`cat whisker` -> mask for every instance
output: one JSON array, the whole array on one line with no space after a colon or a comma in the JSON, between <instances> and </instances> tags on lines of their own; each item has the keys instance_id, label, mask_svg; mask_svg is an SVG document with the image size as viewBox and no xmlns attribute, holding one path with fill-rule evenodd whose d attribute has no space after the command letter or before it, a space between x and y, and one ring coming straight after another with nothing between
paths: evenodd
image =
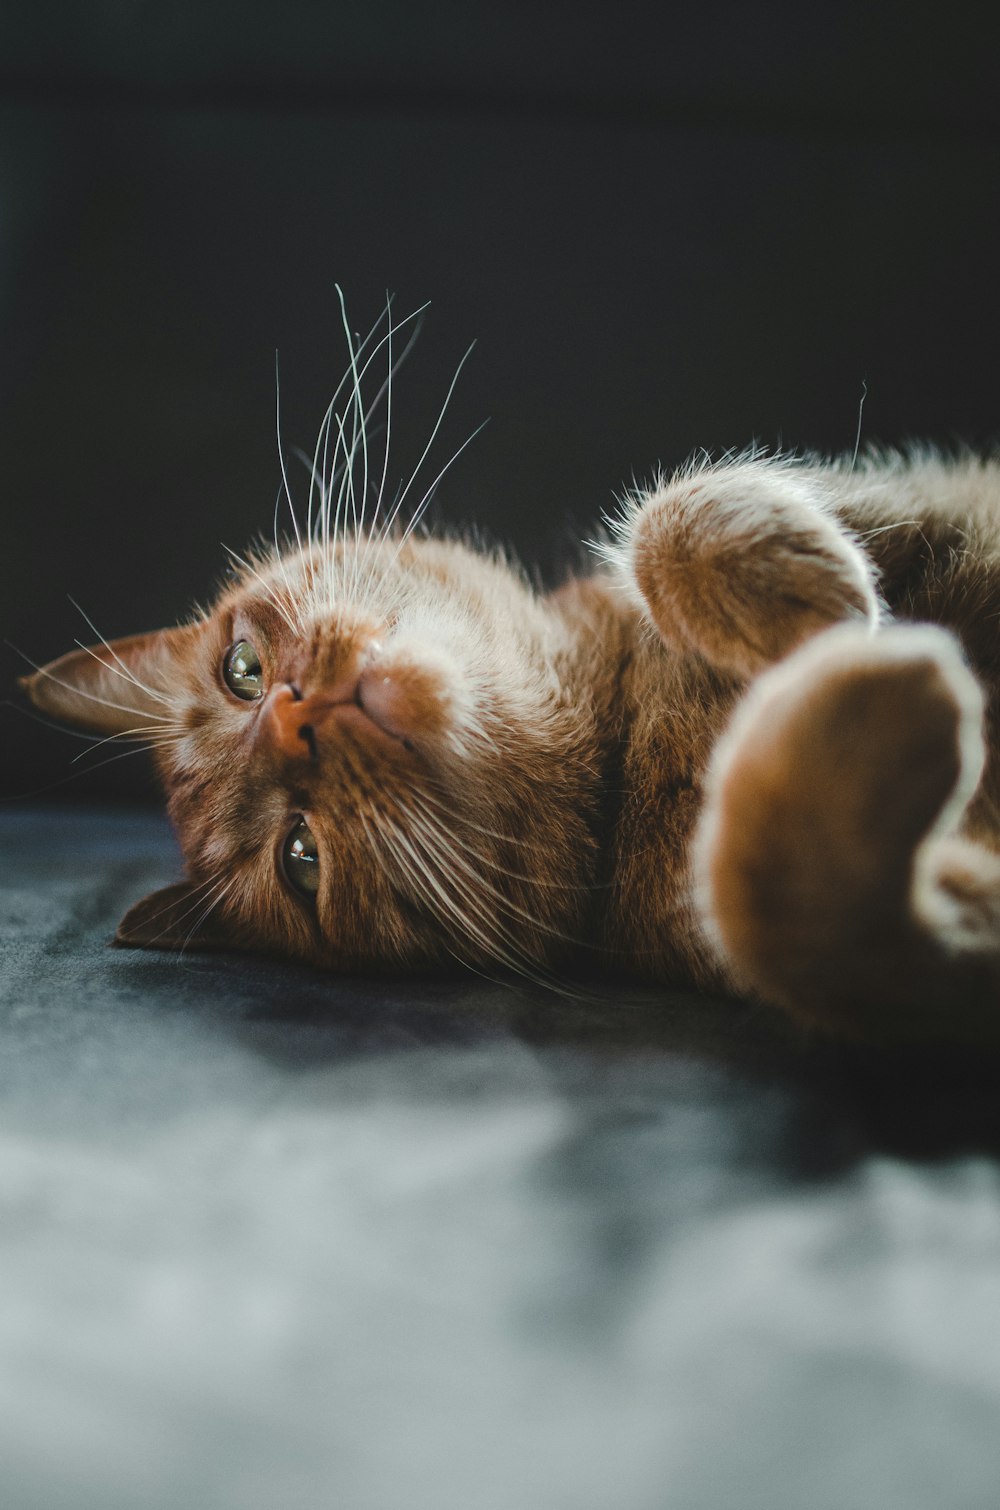
<instances>
[{"instance_id":1,"label":"cat whisker","mask_svg":"<svg viewBox=\"0 0 1000 1510\"><path fill-rule=\"evenodd\" d=\"M48 719L35 710L12 699L2 699L0 703L0 707L11 708L20 715L46 728L75 739L84 742L90 747L102 742L99 737L68 726L53 719Z\"/></svg>"},{"instance_id":2,"label":"cat whisker","mask_svg":"<svg viewBox=\"0 0 1000 1510\"><path fill-rule=\"evenodd\" d=\"M853 473L856 467L860 450L864 407L868 394L868 387L866 379L862 379L861 392L858 409L855 443L848 472Z\"/></svg>"},{"instance_id":3,"label":"cat whisker","mask_svg":"<svg viewBox=\"0 0 1000 1510\"><path fill-rule=\"evenodd\" d=\"M203 903L208 889L221 884L225 878L219 872L209 877L204 881L194 884L191 889L191 895L196 898L183 913L179 914L179 919L187 916L190 911ZM166 903L156 911L148 915L145 921L151 923L171 912L175 904L171 901Z\"/></svg>"},{"instance_id":4,"label":"cat whisker","mask_svg":"<svg viewBox=\"0 0 1000 1510\"><path fill-rule=\"evenodd\" d=\"M96 657L110 670L114 670L155 701L169 705L169 698L163 693L142 682L120 657L114 647L97 628L93 621L71 595L68 601L81 615L100 642L113 658L115 666L110 665L100 657ZM91 654L95 654L93 649L77 639L76 643Z\"/></svg>"},{"instance_id":5,"label":"cat whisker","mask_svg":"<svg viewBox=\"0 0 1000 1510\"><path fill-rule=\"evenodd\" d=\"M353 456L348 450L343 422L339 414L334 414L333 418L337 426L338 438L334 448L334 464L339 451L343 449L345 459L344 464L338 471L340 476L340 485L337 491L336 510L332 528L332 539L342 545L341 524L342 514L344 518L344 531L346 536L346 502L350 494L353 509ZM332 571L329 582L329 607L333 609L339 591L345 597L348 592L346 552L341 548L339 557L340 567L340 581L336 581Z\"/></svg>"},{"instance_id":6,"label":"cat whisker","mask_svg":"<svg viewBox=\"0 0 1000 1510\"><path fill-rule=\"evenodd\" d=\"M421 858L407 834L387 815L379 814L373 809L370 816L375 820L374 828L362 812L362 822L370 839L374 838L388 849L406 878L415 883L419 892L430 905L433 915L446 925L458 922L461 938L466 937L470 931L475 934L476 930L469 928L467 919L438 877L431 872L425 859ZM481 947L488 943L485 939L479 938Z\"/></svg>"},{"instance_id":7,"label":"cat whisker","mask_svg":"<svg viewBox=\"0 0 1000 1510\"><path fill-rule=\"evenodd\" d=\"M233 876L225 885L216 890L216 894L209 899L203 910L195 920L183 941L178 952L182 958L192 940L203 927L211 915L225 900L235 886L237 878ZM203 903L206 899L202 897L197 905ZM185 917L189 913L185 913L180 916Z\"/></svg>"},{"instance_id":8,"label":"cat whisker","mask_svg":"<svg viewBox=\"0 0 1000 1510\"><path fill-rule=\"evenodd\" d=\"M136 744L130 748L108 757L91 766L78 768L68 775L46 784L41 787L0 799L0 804L32 800L80 779L88 778L108 765L127 758L148 753L150 746L143 744Z\"/></svg>"},{"instance_id":9,"label":"cat whisker","mask_svg":"<svg viewBox=\"0 0 1000 1510\"><path fill-rule=\"evenodd\" d=\"M119 712L134 714L135 708L99 696L82 688L66 682L52 674L50 670L40 665L9 640L4 642L31 667L48 681L88 701ZM162 724L167 724L171 722L167 717L148 712L147 716ZM107 665L100 657L96 657L103 665Z\"/></svg>"},{"instance_id":10,"label":"cat whisker","mask_svg":"<svg viewBox=\"0 0 1000 1510\"><path fill-rule=\"evenodd\" d=\"M488 417L474 430L448 460L424 495L402 533L398 544L397 555L419 523L437 487L445 474L464 451L489 423Z\"/></svg>"},{"instance_id":11,"label":"cat whisker","mask_svg":"<svg viewBox=\"0 0 1000 1510\"><path fill-rule=\"evenodd\" d=\"M91 647L78 638L73 641L77 647L88 655L104 669L120 677L128 682L139 691L153 700L162 704L168 704L168 699L148 686L126 671L122 670L116 665L111 664ZM150 713L151 718L159 715ZM112 648L105 643L108 649Z\"/></svg>"},{"instance_id":12,"label":"cat whisker","mask_svg":"<svg viewBox=\"0 0 1000 1510\"><path fill-rule=\"evenodd\" d=\"M452 842L454 836L447 836L438 822L431 826L411 810L408 816L427 847L436 852L438 861L457 868L481 891L483 905L492 904L498 918L505 913L572 947L585 948L584 942L545 922L503 893L469 863ZM476 858L482 861L483 857L477 854Z\"/></svg>"},{"instance_id":13,"label":"cat whisker","mask_svg":"<svg viewBox=\"0 0 1000 1510\"><path fill-rule=\"evenodd\" d=\"M320 425L314 457L312 475L315 480L320 446L324 439L324 431L328 430L330 417L351 369L348 367L332 397ZM357 348L359 357L375 334L381 324L383 317L381 312ZM326 474L324 445L324 468L319 472L321 501L320 512L321 519L325 504L325 482ZM313 511L311 486L309 498L307 535L311 535ZM365 371L384 341L384 336L368 358L361 374ZM392 301L390 296L387 300L386 315L388 316Z\"/></svg>"},{"instance_id":14,"label":"cat whisker","mask_svg":"<svg viewBox=\"0 0 1000 1510\"><path fill-rule=\"evenodd\" d=\"M315 488L320 493L320 507L313 520L311 508L304 537L308 540L314 540L321 548L328 543L323 528L328 495L334 484L342 478L344 468L351 462L349 457L336 466L331 476L327 478L326 473L327 457L325 453L321 463L315 452L312 458L299 447L292 447L292 453L303 465L310 475L311 483L310 492ZM382 433L383 426L379 426L369 433L369 437ZM369 410L369 416L375 407L374 401Z\"/></svg>"},{"instance_id":15,"label":"cat whisker","mask_svg":"<svg viewBox=\"0 0 1000 1510\"><path fill-rule=\"evenodd\" d=\"M464 841L452 826L447 832L450 843L458 845L471 859L499 874L530 886L538 886L544 889L589 894L597 888L584 883L552 880L507 868L487 853ZM529 841L519 841L497 831L491 831L461 816L456 819L455 814L439 809L411 790L410 799L416 801L418 809L435 825L442 825L446 822L461 824L461 828L480 833L505 845L510 843L526 845L541 853L547 846L531 845Z\"/></svg>"},{"instance_id":16,"label":"cat whisker","mask_svg":"<svg viewBox=\"0 0 1000 1510\"><path fill-rule=\"evenodd\" d=\"M292 456L302 464L310 479L310 488L308 497L306 526L304 533L307 540L312 539L312 497L314 489L318 487L322 494L322 478L318 476L316 467L312 459L301 447L294 445L290 448Z\"/></svg>"},{"instance_id":17,"label":"cat whisker","mask_svg":"<svg viewBox=\"0 0 1000 1510\"><path fill-rule=\"evenodd\" d=\"M391 437L393 380L408 358L421 333L422 323L418 317L416 326L403 351L394 364L392 357L392 337L407 321L401 321L394 325L390 321L385 340L387 347L387 373L384 381L367 413L366 419L378 405L384 393L386 401L385 443L382 469L372 516L374 536L368 541L370 564L364 587L365 594L371 591L378 564L378 558L371 546L381 538L383 532L377 528L382 506L388 470ZM414 313L419 317L430 304L426 304Z\"/></svg>"},{"instance_id":18,"label":"cat whisker","mask_svg":"<svg viewBox=\"0 0 1000 1510\"><path fill-rule=\"evenodd\" d=\"M414 825L414 834L406 834L393 820L387 820L386 828L380 830L385 838L390 839L386 829L390 829L397 858L406 857L405 870L417 883L442 925L457 927L457 940L460 945L471 940L490 958L539 984L548 984L537 972L536 962L521 949L497 916L466 883L457 898L449 888L457 882L454 869L429 840L426 829L421 830ZM414 815L408 814L411 825Z\"/></svg>"},{"instance_id":19,"label":"cat whisker","mask_svg":"<svg viewBox=\"0 0 1000 1510\"><path fill-rule=\"evenodd\" d=\"M288 602L297 618L299 623L290 625L293 633L302 631L301 619L295 604L295 598L288 575L285 557L278 535L278 514L283 490L279 487L276 499L273 522L273 529L274 547L273 558L278 564L285 587Z\"/></svg>"},{"instance_id":20,"label":"cat whisker","mask_svg":"<svg viewBox=\"0 0 1000 1510\"><path fill-rule=\"evenodd\" d=\"M406 497L428 454L440 429L463 368L477 343L472 342L459 362L448 389L437 419L422 453L406 484L398 494L391 513L382 530L383 537L388 533L399 514Z\"/></svg>"},{"instance_id":21,"label":"cat whisker","mask_svg":"<svg viewBox=\"0 0 1000 1510\"><path fill-rule=\"evenodd\" d=\"M246 571L250 573L264 590L269 601L283 619L290 630L295 633L301 629L301 625L296 623L287 609L275 592L256 568L240 554L222 542L222 549Z\"/></svg>"},{"instance_id":22,"label":"cat whisker","mask_svg":"<svg viewBox=\"0 0 1000 1510\"><path fill-rule=\"evenodd\" d=\"M190 943L212 912L225 898L235 884L236 876L227 881L224 875L215 874L203 882L198 883L191 888L189 904L182 912L175 912L175 904L172 900L143 920L147 926L161 918L169 916L169 928L166 923L159 934L149 935L149 941L153 943L160 938L165 938L169 947L176 949L178 961L182 959ZM179 945L175 943L177 926L200 909L204 909L199 914Z\"/></svg>"},{"instance_id":23,"label":"cat whisker","mask_svg":"<svg viewBox=\"0 0 1000 1510\"><path fill-rule=\"evenodd\" d=\"M503 941L496 938L497 926L491 919L481 920L470 914L467 897L464 909L450 893L441 878L416 848L409 836L393 824L391 836L384 828L380 830L382 839L396 858L404 872L415 885L439 921L447 927L449 923L456 928L459 944L473 940L487 956L518 970L520 962L507 954ZM480 925L480 921L485 921L487 932Z\"/></svg>"},{"instance_id":24,"label":"cat whisker","mask_svg":"<svg viewBox=\"0 0 1000 1510\"><path fill-rule=\"evenodd\" d=\"M580 993L568 989L554 976L523 950L484 903L465 890L461 893L461 904L443 891L439 877L430 902L441 923L448 923L433 906L433 894L443 896L449 914L457 924L456 949L450 951L462 965L487 979L494 979L468 957L461 947L471 939L489 959L526 981L547 991L576 999ZM426 856L422 857L417 853L418 875L424 877L434 885L435 877ZM443 865L444 875L449 875L447 865ZM396 830L397 838L405 838Z\"/></svg>"},{"instance_id":25,"label":"cat whisker","mask_svg":"<svg viewBox=\"0 0 1000 1510\"><path fill-rule=\"evenodd\" d=\"M488 980L493 978L468 958L468 942L471 938L486 959L495 959L522 977L530 978L530 971L519 960L507 956L502 944L482 934L446 892L424 862L416 855L396 828L390 836L383 828L374 833L363 817L363 823L375 854L385 873L397 886L401 876L414 894L414 900L420 901L444 929L444 950L461 965ZM393 865L387 864L379 846L384 846Z\"/></svg>"},{"instance_id":26,"label":"cat whisker","mask_svg":"<svg viewBox=\"0 0 1000 1510\"><path fill-rule=\"evenodd\" d=\"M398 538L392 534L402 504L402 493L398 491L391 512L374 537L367 541L370 564L364 587L366 593L371 592L378 577L383 585L391 579L407 541L418 527L440 481L462 453L489 423L487 418L474 430L450 457L422 498ZM382 555L383 547L394 540L397 547L387 562Z\"/></svg>"},{"instance_id":27,"label":"cat whisker","mask_svg":"<svg viewBox=\"0 0 1000 1510\"><path fill-rule=\"evenodd\" d=\"M138 726L131 729L119 731L96 741L72 759L73 764L84 759L102 746L119 740L130 739L143 735L157 735L157 738L148 741L141 747L147 751L158 748L166 748L180 741L184 736L185 731L178 726L174 731L161 731L155 726Z\"/></svg>"},{"instance_id":28,"label":"cat whisker","mask_svg":"<svg viewBox=\"0 0 1000 1510\"><path fill-rule=\"evenodd\" d=\"M392 401L392 388L394 376L405 362L420 334L421 322L418 320L413 333L397 363L394 366L392 354L392 337L400 327L393 327L390 318L387 333L387 374L384 382L376 395L375 404L379 403L384 393L386 397L385 443L382 470L380 478L373 517L377 521L382 502L387 474L391 439Z\"/></svg>"},{"instance_id":29,"label":"cat whisker","mask_svg":"<svg viewBox=\"0 0 1000 1510\"><path fill-rule=\"evenodd\" d=\"M357 356L346 312L346 304L342 288L337 283L336 290L340 304L342 321L350 358L350 368L354 378L350 403L353 429L351 454L354 455L360 431L363 470L362 477L360 522L357 510L357 501L352 477L351 493L354 510L354 530L356 536L363 525L368 487L368 456L365 418L360 393L360 379L357 366Z\"/></svg>"},{"instance_id":30,"label":"cat whisker","mask_svg":"<svg viewBox=\"0 0 1000 1510\"><path fill-rule=\"evenodd\" d=\"M275 390L276 412L276 432L278 455L284 490L297 544L301 550L301 539L298 521L295 511L288 479L281 433L280 382L278 351L275 352Z\"/></svg>"}]
</instances>

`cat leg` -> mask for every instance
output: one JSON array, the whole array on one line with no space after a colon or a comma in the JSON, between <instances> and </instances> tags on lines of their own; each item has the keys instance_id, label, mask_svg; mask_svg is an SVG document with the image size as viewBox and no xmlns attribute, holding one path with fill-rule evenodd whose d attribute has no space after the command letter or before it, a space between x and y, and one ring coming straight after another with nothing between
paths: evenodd
<instances>
[{"instance_id":1,"label":"cat leg","mask_svg":"<svg viewBox=\"0 0 1000 1510\"><path fill-rule=\"evenodd\" d=\"M818 638L755 683L713 756L694 854L702 911L718 949L740 987L830 1032L875 1039L942 1039L1000 1043L1000 857L958 836L957 825L982 772L982 696L951 636L931 627L904 627L872 637L854 628L838 628Z\"/></svg>"},{"instance_id":2,"label":"cat leg","mask_svg":"<svg viewBox=\"0 0 1000 1510\"><path fill-rule=\"evenodd\" d=\"M655 623L666 643L681 652L696 651L717 667L741 677L753 676L823 629L852 618L873 627L878 615L873 563L829 510L827 487L816 468L763 458L709 467L700 472L678 474L635 499L615 528L616 543L608 552L621 578Z\"/></svg>"}]
</instances>

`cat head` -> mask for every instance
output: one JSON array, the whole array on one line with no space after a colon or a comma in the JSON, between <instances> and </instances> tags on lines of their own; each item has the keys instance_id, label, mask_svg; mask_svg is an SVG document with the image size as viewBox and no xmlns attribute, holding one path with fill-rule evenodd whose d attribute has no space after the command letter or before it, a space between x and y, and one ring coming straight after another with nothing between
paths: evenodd
<instances>
[{"instance_id":1,"label":"cat head","mask_svg":"<svg viewBox=\"0 0 1000 1510\"><path fill-rule=\"evenodd\" d=\"M588 811L594 718L574 687L570 633L559 617L505 562L452 542L375 532L305 543L245 560L209 611L178 627L78 649L24 679L27 691L40 710L103 738L139 739L150 743L187 867L187 881L140 901L121 923L118 942L149 947L227 947L264 949L340 970L436 965L449 959L532 970L578 930L595 851Z\"/></svg>"}]
</instances>

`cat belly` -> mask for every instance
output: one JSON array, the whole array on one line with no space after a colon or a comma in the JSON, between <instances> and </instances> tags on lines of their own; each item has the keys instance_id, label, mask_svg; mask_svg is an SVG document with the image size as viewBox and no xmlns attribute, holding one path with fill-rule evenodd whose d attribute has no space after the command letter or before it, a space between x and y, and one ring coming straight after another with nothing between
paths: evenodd
<instances>
[{"instance_id":1,"label":"cat belly","mask_svg":"<svg viewBox=\"0 0 1000 1510\"><path fill-rule=\"evenodd\" d=\"M741 683L714 672L696 657L676 654L647 636L635 656L623 694L629 722L621 769L621 806L612 846L610 900L606 915L606 943L617 965L644 979L724 991L729 983L703 928L696 902L690 850L703 802L703 777L712 751L742 690Z\"/></svg>"}]
</instances>

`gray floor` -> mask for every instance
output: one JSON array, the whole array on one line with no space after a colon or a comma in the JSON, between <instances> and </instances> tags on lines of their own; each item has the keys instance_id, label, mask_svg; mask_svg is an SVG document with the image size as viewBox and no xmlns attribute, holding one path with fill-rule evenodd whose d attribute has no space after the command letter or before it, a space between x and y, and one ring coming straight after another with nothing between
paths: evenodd
<instances>
[{"instance_id":1,"label":"gray floor","mask_svg":"<svg viewBox=\"0 0 1000 1510\"><path fill-rule=\"evenodd\" d=\"M1000 1481L1000 1124L997 1067L947 1055L877 1056L818 1049L736 1005L602 991L574 1004L470 980L420 985L332 981L299 969L233 957L166 957L105 947L120 911L177 867L167 828L151 813L13 807L1 818L3 971L0 1005L0 1454L3 1509L410 1510L730 1510L918 1510L993 1506Z\"/></svg>"}]
</instances>

